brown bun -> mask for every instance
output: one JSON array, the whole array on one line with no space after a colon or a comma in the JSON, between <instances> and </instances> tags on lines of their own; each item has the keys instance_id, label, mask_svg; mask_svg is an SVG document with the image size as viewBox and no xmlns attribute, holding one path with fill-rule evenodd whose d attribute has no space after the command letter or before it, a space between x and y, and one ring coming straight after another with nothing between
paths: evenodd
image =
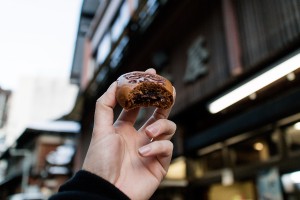
<instances>
[{"instance_id":1,"label":"brown bun","mask_svg":"<svg viewBox=\"0 0 300 200\"><path fill-rule=\"evenodd\" d=\"M127 73L120 76L117 80L118 85L117 89L116 96L118 102L124 109L128 110L139 107L145 107L152 106L163 109L167 109L171 107L174 101L173 94L173 87L170 81L163 77L156 74L147 73L147 72L134 71L134 72Z\"/></svg>"}]
</instances>

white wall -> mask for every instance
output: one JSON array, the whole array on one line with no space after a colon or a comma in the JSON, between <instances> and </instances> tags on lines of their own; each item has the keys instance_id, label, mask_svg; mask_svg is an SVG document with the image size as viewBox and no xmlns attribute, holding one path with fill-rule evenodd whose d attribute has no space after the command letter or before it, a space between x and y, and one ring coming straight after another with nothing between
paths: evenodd
<instances>
[{"instance_id":1,"label":"white wall","mask_svg":"<svg viewBox=\"0 0 300 200\"><path fill-rule=\"evenodd\" d=\"M10 146L22 133L28 124L35 122L41 121L54 120L59 118L64 115L69 113L72 109L74 105L77 96L78 90L78 86L70 84L68 79L59 78L51 77L22 77L19 81L17 88L13 91L10 108L8 115L8 121L6 129L6 145Z\"/></svg>"}]
</instances>

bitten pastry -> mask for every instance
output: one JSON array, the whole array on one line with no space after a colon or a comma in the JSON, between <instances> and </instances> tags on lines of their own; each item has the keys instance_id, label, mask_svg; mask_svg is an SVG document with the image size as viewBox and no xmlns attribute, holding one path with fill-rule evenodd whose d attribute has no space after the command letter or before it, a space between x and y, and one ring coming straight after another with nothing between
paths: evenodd
<instances>
[{"instance_id":1,"label":"bitten pastry","mask_svg":"<svg viewBox=\"0 0 300 200\"><path fill-rule=\"evenodd\" d=\"M171 107L174 101L173 94L173 87L170 81L159 75L145 72L135 71L133 72L127 73L120 76L117 80L117 85L118 85L116 93L116 97L118 102L124 109L128 110L139 107L147 107L152 106L163 109L167 109Z\"/></svg>"}]
</instances>

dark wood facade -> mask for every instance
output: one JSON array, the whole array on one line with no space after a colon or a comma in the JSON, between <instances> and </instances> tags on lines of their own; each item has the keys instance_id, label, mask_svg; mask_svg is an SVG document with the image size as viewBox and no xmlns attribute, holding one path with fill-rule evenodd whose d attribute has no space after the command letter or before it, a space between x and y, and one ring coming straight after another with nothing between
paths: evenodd
<instances>
[{"instance_id":1,"label":"dark wood facade","mask_svg":"<svg viewBox=\"0 0 300 200\"><path fill-rule=\"evenodd\" d=\"M77 157L77 169L81 165L90 140L94 110L95 101L118 76L126 72L136 70L144 70L150 67L155 67L158 73L170 78L176 89L177 93L176 102L169 118L177 123L178 129L173 141L175 145L174 158L181 156L187 157L187 173L190 183L188 187L178 189L184 194L186 199L195 199L201 190L205 200L206 189L213 183L220 182L221 178L221 168L233 166L231 161L223 163L220 168L201 177L193 175L195 160L199 159L199 152L203 149L216 145L221 154L214 154L216 159L226 160L229 155L231 145L243 141L239 136L243 139L264 134L265 127L271 127L273 131L299 120L300 105L298 99L300 95L299 86L299 69L294 72L294 80L290 81L284 78L257 92L257 98L253 100L246 98L218 114L210 114L207 109L208 102L249 78L297 51L300 46L300 0L205 0L201 1L185 0L159 1L157 10L151 19L151 23L145 28L141 26L139 15L142 11L147 1L140 1L139 8L133 14L120 39L112 45L110 53L102 64L97 64L95 73L89 84L82 92L78 99L78 105L69 116L81 116L82 128L82 139L79 145L80 153ZM123 37L128 37L129 41L124 50L122 58L116 67L110 66L114 51L118 46ZM273 166L279 166L279 163L293 159L280 153L280 159L275 161L269 160L266 165L260 163L248 169L250 174L256 174L257 170ZM195 69L203 68L203 73L189 80L185 78L190 62L200 62L201 66ZM235 167L235 173L241 177L249 177L243 175L243 168ZM97 49L91 49L91 58L95 60L98 54ZM97 79L106 67L106 77L100 81ZM281 170L296 169L295 165L291 166L282 165ZM157 194L166 197L171 192L167 189ZM85 39L90 43L93 39L93 33ZM116 107L116 116L120 111L120 107ZM151 111L147 110L143 115L147 116ZM280 137L285 137L283 132ZM285 146L284 141L280 146Z\"/></svg>"},{"instance_id":2,"label":"dark wood facade","mask_svg":"<svg viewBox=\"0 0 300 200\"><path fill-rule=\"evenodd\" d=\"M269 60L274 59L284 52L287 52L299 47L300 33L300 2L296 0L280 1L282 0L267 0L263 1L255 0L250 1L244 0L237 0L234 1L237 12L237 17L239 24L239 30L241 38L241 42L244 68L249 70L260 63Z\"/></svg>"}]
</instances>

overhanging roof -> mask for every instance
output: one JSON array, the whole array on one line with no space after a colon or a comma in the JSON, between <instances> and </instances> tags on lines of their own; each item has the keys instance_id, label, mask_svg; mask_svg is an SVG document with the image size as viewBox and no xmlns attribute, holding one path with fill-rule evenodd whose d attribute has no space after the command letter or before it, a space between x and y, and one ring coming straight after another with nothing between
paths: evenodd
<instances>
[{"instance_id":1,"label":"overhanging roof","mask_svg":"<svg viewBox=\"0 0 300 200\"><path fill-rule=\"evenodd\" d=\"M80 125L78 122L72 121L68 121L61 120L57 121L51 121L37 122L29 124L29 125L26 130L28 131L35 132L33 131L42 132L50 132L69 133L79 133L80 131Z\"/></svg>"},{"instance_id":2,"label":"overhanging roof","mask_svg":"<svg viewBox=\"0 0 300 200\"><path fill-rule=\"evenodd\" d=\"M15 148L22 148L36 137L40 135L44 135L46 134L51 135L66 136L75 137L80 133L81 127L79 122L71 121L58 120L56 121L52 121L38 122L30 124L15 142L16 145ZM0 157L0 159L2 159L9 156L9 147Z\"/></svg>"}]
</instances>

